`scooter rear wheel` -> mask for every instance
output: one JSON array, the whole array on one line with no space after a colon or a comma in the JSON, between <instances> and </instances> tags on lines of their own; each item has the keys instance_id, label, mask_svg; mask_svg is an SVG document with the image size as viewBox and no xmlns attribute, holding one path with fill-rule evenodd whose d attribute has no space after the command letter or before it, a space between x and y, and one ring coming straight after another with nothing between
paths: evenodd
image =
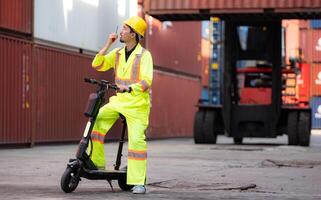
<instances>
[{"instance_id":1,"label":"scooter rear wheel","mask_svg":"<svg viewBox=\"0 0 321 200\"><path fill-rule=\"evenodd\" d=\"M127 177L126 179L127 174L125 174L125 175L118 178L118 184L120 188L124 191L128 191L130 190L135 186L133 185L127 185Z\"/></svg>"},{"instance_id":2,"label":"scooter rear wheel","mask_svg":"<svg viewBox=\"0 0 321 200\"><path fill-rule=\"evenodd\" d=\"M73 192L77 187L79 182L79 178L76 177L75 174L74 170L69 167L67 167L61 178L61 187L64 192L67 193Z\"/></svg>"}]
</instances>

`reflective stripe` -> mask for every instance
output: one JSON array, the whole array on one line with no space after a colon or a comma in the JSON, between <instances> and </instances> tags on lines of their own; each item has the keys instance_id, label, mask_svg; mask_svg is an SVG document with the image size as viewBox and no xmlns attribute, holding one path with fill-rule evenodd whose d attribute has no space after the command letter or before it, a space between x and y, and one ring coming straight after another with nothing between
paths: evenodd
<instances>
[{"instance_id":1,"label":"reflective stripe","mask_svg":"<svg viewBox=\"0 0 321 200\"><path fill-rule=\"evenodd\" d=\"M131 79L137 81L139 81L140 69L140 62L143 54L145 50L143 49L142 48L142 53L140 54L136 54L135 60L134 61L132 67Z\"/></svg>"},{"instance_id":2,"label":"reflective stripe","mask_svg":"<svg viewBox=\"0 0 321 200\"><path fill-rule=\"evenodd\" d=\"M115 83L117 84L124 85L128 85L126 86L133 84L137 82L130 80L123 80L116 77L115 79Z\"/></svg>"},{"instance_id":3,"label":"reflective stripe","mask_svg":"<svg viewBox=\"0 0 321 200\"><path fill-rule=\"evenodd\" d=\"M146 160L147 158L147 153L148 152L144 151L128 150L128 159L139 160Z\"/></svg>"},{"instance_id":4,"label":"reflective stripe","mask_svg":"<svg viewBox=\"0 0 321 200\"><path fill-rule=\"evenodd\" d=\"M117 77L117 69L119 64L120 54L121 53L119 53L121 49L119 49L116 51L115 66L115 71L114 69L115 73L115 77Z\"/></svg>"},{"instance_id":5,"label":"reflective stripe","mask_svg":"<svg viewBox=\"0 0 321 200\"><path fill-rule=\"evenodd\" d=\"M148 83L144 80L143 79L140 83L142 88L142 91L146 91L149 87Z\"/></svg>"},{"instance_id":6,"label":"reflective stripe","mask_svg":"<svg viewBox=\"0 0 321 200\"><path fill-rule=\"evenodd\" d=\"M96 131L92 131L91 138L93 142L98 142L103 144L104 142L105 135Z\"/></svg>"}]
</instances>

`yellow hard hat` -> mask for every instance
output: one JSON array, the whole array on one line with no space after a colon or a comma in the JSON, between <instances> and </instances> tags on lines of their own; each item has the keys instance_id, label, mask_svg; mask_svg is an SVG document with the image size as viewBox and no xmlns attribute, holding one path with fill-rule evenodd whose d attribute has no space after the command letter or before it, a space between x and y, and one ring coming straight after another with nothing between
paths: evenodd
<instances>
[{"instance_id":1,"label":"yellow hard hat","mask_svg":"<svg viewBox=\"0 0 321 200\"><path fill-rule=\"evenodd\" d=\"M145 20L138 16L134 16L124 21L124 25L125 24L129 26L137 33L141 36L144 37L145 31L147 27L147 25L145 21Z\"/></svg>"}]
</instances>

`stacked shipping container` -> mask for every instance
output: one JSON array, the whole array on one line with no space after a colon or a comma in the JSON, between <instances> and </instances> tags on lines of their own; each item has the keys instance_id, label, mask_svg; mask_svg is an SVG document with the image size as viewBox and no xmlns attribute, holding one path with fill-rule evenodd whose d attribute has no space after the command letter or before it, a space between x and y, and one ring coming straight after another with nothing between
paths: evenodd
<instances>
[{"instance_id":1,"label":"stacked shipping container","mask_svg":"<svg viewBox=\"0 0 321 200\"><path fill-rule=\"evenodd\" d=\"M179 72L184 73L188 75L195 76L199 77L201 72L200 68L201 64L201 22L161 22L151 17L147 17L147 21L149 22L149 26L147 31L146 42L146 46L151 52L153 56L153 60L156 67L160 67L167 70Z\"/></svg>"},{"instance_id":2,"label":"stacked shipping container","mask_svg":"<svg viewBox=\"0 0 321 200\"><path fill-rule=\"evenodd\" d=\"M191 137L193 128L192 126L196 109L196 105L201 93L201 87L200 78L202 69L201 42L201 22L161 22L151 17L145 16L149 26L146 35L145 40L146 48L150 50L153 56L154 66L154 78L152 92L152 106L150 122L150 129L148 137L154 138L175 137Z\"/></svg>"},{"instance_id":3,"label":"stacked shipping container","mask_svg":"<svg viewBox=\"0 0 321 200\"><path fill-rule=\"evenodd\" d=\"M196 111L196 107L195 106L200 95L200 84L198 79L181 76L157 70L154 71L154 76L152 92L152 106L150 120L150 127L147 136L151 138L185 137L189 137L192 135L194 115Z\"/></svg>"},{"instance_id":4,"label":"stacked shipping container","mask_svg":"<svg viewBox=\"0 0 321 200\"><path fill-rule=\"evenodd\" d=\"M33 0L1 0L0 3L0 28L14 31L26 34L32 34L33 10Z\"/></svg>"},{"instance_id":5,"label":"stacked shipping container","mask_svg":"<svg viewBox=\"0 0 321 200\"><path fill-rule=\"evenodd\" d=\"M35 99L36 105L35 131L36 133L35 142L72 141L78 140L82 132L83 132L86 120L82 113L84 110L89 94L95 90L95 87L87 84L83 81L84 77L89 77L102 78L108 80L112 80L112 73L100 74L90 67L91 66L92 56L87 56L58 49L35 45L34 48L34 67L36 78L36 88L34 88L36 95ZM113 139L114 134L111 134Z\"/></svg>"},{"instance_id":6,"label":"stacked shipping container","mask_svg":"<svg viewBox=\"0 0 321 200\"><path fill-rule=\"evenodd\" d=\"M311 102L312 112L312 128L316 128L320 129L321 127L321 119L319 115L320 112L321 114L321 109L319 109L319 107L321 108L321 63L312 63L311 68L311 94L312 96L310 102Z\"/></svg>"},{"instance_id":7,"label":"stacked shipping container","mask_svg":"<svg viewBox=\"0 0 321 200\"><path fill-rule=\"evenodd\" d=\"M30 41L25 41L10 37L0 35L0 91L1 95L0 102L0 144L15 143L30 143L32 140L32 115L34 103L32 96L33 89L32 84L33 84L32 59L32 45Z\"/></svg>"},{"instance_id":8,"label":"stacked shipping container","mask_svg":"<svg viewBox=\"0 0 321 200\"><path fill-rule=\"evenodd\" d=\"M319 29L301 29L300 32L300 46L302 49L302 53L303 59L307 62L312 63L316 63L321 62L321 30Z\"/></svg>"},{"instance_id":9,"label":"stacked shipping container","mask_svg":"<svg viewBox=\"0 0 321 200\"><path fill-rule=\"evenodd\" d=\"M310 77L310 103L312 110L312 128L319 129L321 128L321 120L319 112L321 112L319 108L321 104L321 30L319 29L321 24L320 20L309 20L306 27L300 27L300 39L299 37L301 51L302 55L303 61L310 65L311 69Z\"/></svg>"},{"instance_id":10,"label":"stacked shipping container","mask_svg":"<svg viewBox=\"0 0 321 200\"><path fill-rule=\"evenodd\" d=\"M7 35L14 35L24 39L32 34L32 0L21 1L19 0L2 0L0 3L0 82L0 91L1 95L0 102L0 144L21 143L31 143L34 137L32 129L33 105L34 101L32 96L33 90L32 84L33 86L32 49L32 42L27 40L19 39Z\"/></svg>"},{"instance_id":11,"label":"stacked shipping container","mask_svg":"<svg viewBox=\"0 0 321 200\"><path fill-rule=\"evenodd\" d=\"M0 1L0 31L6 35L0 35L0 90L4 98L0 98L0 144L30 144L47 142L78 141L84 129L86 118L82 115L89 93L95 91L93 87L83 82L83 77L112 80L112 72L98 73L90 67L93 54L87 55L80 53L78 48L86 49L83 43L78 47L72 47L62 41L63 46L56 43L51 43L56 41L49 41L50 47L46 43L47 38L36 38L34 43L33 16L33 1L29 0L21 2L11 1ZM150 120L150 127L148 133L148 138L180 137L191 136L194 112L196 111L195 105L200 95L200 79L201 65L200 50L200 23L180 23L168 24L168 30L164 31L165 24L152 23L145 41L147 47L152 52L155 63L155 68L153 90L153 103ZM120 131L120 123L115 124L108 136L109 140L118 138ZM177 30L190 32L186 37L181 38ZM175 50L176 45L181 47L181 51ZM8 12L13 9L20 12ZM170 44L170 48L166 47L165 43ZM170 49L170 57L166 56ZM10 13L15 13L14 18ZM195 35L199 39L195 41ZM40 32L36 36L41 36Z\"/></svg>"}]
</instances>

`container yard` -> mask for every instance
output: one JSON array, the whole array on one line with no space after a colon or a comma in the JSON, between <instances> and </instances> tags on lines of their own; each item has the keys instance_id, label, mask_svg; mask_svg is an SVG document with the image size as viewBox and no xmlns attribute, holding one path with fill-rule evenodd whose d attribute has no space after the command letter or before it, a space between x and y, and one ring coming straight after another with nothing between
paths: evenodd
<instances>
[{"instance_id":1,"label":"container yard","mask_svg":"<svg viewBox=\"0 0 321 200\"><path fill-rule=\"evenodd\" d=\"M320 153L321 149L321 0L83 0L0 0L0 129L0 161L3 166L0 170L0 199L134 199L256 199L321 199Z\"/></svg>"},{"instance_id":2,"label":"container yard","mask_svg":"<svg viewBox=\"0 0 321 200\"><path fill-rule=\"evenodd\" d=\"M314 11L303 17L296 13L285 14L287 9L302 9L302 12L319 6L320 1L248 1L244 4L239 1L214 1L202 1L198 3L187 1L183 4L179 1L133 1L121 3L76 1L59 1L48 4L37 1L1 1L0 5L1 56L2 79L1 90L7 98L1 99L1 126L0 144L16 144L33 145L37 143L78 141L85 119L82 115L86 102L86 98L92 89L82 83L82 79L87 76L103 79L113 80L112 71L104 74L95 71L90 67L92 59L104 42L108 33L112 32L130 15L136 13L146 19L148 26L143 43L153 56L154 68L153 103L147 137L150 139L178 137L193 137L194 119L197 104L201 102L220 105L222 96L223 67L224 45L219 42L224 40L223 31L223 23L217 18L209 18L213 15L224 18L225 13L230 13L230 17L241 15L238 11L243 8L256 16L262 16L262 10L274 7L274 12L266 15L276 18L285 18L282 22L282 64L289 67L294 60L301 73L293 73L286 70L282 72L285 83L282 99L283 103L307 105L321 94L318 82L321 61L320 34L320 20L307 18L315 18L320 14ZM240 88L241 103L246 104L250 101L270 102L271 93L262 99L253 99L253 89ZM120 124L116 123L107 139L117 139L120 129ZM77 32L83 27L74 21L81 19L91 31ZM101 11L101 7L117 7L120 9L107 14ZM238 77L244 81L249 73L243 68ZM112 22L102 26L97 19L110 18ZM185 116L178 121L176 116L171 114L172 110ZM14 112L8 110L8 102L13 104ZM154 98L169 93L171 98ZM18 15L12 16L12 9L18 10ZM162 14L163 10L169 11L173 15ZM12 77L13 83L8 85L8 77ZM54 13L60 13L59 17L51 18ZM91 13L86 16L81 13ZM246 67L246 62L240 64ZM169 86L172 91L166 91ZM199 14L197 10L204 10ZM185 102L183 104L171 102ZM50 6L51 12L47 11ZM15 125L18 120L19 126Z\"/></svg>"}]
</instances>

